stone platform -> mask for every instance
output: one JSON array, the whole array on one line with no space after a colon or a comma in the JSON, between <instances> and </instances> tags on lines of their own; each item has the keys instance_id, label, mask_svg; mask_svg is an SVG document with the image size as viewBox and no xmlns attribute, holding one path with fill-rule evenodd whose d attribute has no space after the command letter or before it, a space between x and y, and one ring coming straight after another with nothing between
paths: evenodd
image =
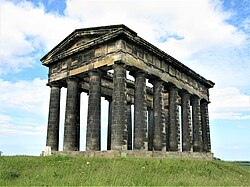
<instances>
[{"instance_id":1,"label":"stone platform","mask_svg":"<svg viewBox=\"0 0 250 187\"><path fill-rule=\"evenodd\" d=\"M134 158L192 158L199 159L212 160L213 158L213 153L195 152L174 152L154 151L138 151L134 150L120 151L111 150L109 151L52 151L51 154L54 155L66 155L73 156L92 157L96 157L115 158L125 157Z\"/></svg>"}]
</instances>

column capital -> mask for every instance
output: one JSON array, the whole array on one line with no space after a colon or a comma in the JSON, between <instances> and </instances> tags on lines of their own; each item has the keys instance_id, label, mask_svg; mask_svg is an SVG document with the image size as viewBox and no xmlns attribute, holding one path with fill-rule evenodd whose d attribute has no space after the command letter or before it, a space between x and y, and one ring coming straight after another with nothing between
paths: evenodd
<instances>
[{"instance_id":1,"label":"column capital","mask_svg":"<svg viewBox=\"0 0 250 187\"><path fill-rule=\"evenodd\" d=\"M56 87L61 88L62 86L63 85L59 82L50 82L45 85L52 87Z\"/></svg>"},{"instance_id":2,"label":"column capital","mask_svg":"<svg viewBox=\"0 0 250 187\"><path fill-rule=\"evenodd\" d=\"M115 61L113 65L113 69L114 68L118 66L123 66L126 70L126 66L128 65L124 64L126 63L120 60L119 61Z\"/></svg>"},{"instance_id":3,"label":"column capital","mask_svg":"<svg viewBox=\"0 0 250 187\"><path fill-rule=\"evenodd\" d=\"M159 77L155 77L157 78L149 79L149 83L151 83L153 85L158 84L162 84L163 83L163 79L162 81Z\"/></svg>"},{"instance_id":4,"label":"column capital","mask_svg":"<svg viewBox=\"0 0 250 187\"><path fill-rule=\"evenodd\" d=\"M139 70L132 71L129 73L131 76L136 77L140 75L145 77L145 73L146 74L143 70L137 69Z\"/></svg>"},{"instance_id":5,"label":"column capital","mask_svg":"<svg viewBox=\"0 0 250 187\"><path fill-rule=\"evenodd\" d=\"M172 84L170 84L167 86L167 90L172 91L179 91L179 88L176 86Z\"/></svg>"},{"instance_id":6,"label":"column capital","mask_svg":"<svg viewBox=\"0 0 250 187\"><path fill-rule=\"evenodd\" d=\"M191 103L196 101L200 102L201 100L201 98L199 96L195 95L191 95L190 99L191 101Z\"/></svg>"},{"instance_id":7,"label":"column capital","mask_svg":"<svg viewBox=\"0 0 250 187\"><path fill-rule=\"evenodd\" d=\"M181 89L183 90L179 90L179 93L181 97L187 95L191 96L191 95L187 90Z\"/></svg>"},{"instance_id":8,"label":"column capital","mask_svg":"<svg viewBox=\"0 0 250 187\"><path fill-rule=\"evenodd\" d=\"M72 77L67 77L66 80L66 82L74 81L75 82L80 82L80 79L79 78L75 76L70 76Z\"/></svg>"},{"instance_id":9,"label":"column capital","mask_svg":"<svg viewBox=\"0 0 250 187\"><path fill-rule=\"evenodd\" d=\"M201 104L206 104L207 105L211 103L211 102L204 99L201 99Z\"/></svg>"},{"instance_id":10,"label":"column capital","mask_svg":"<svg viewBox=\"0 0 250 187\"><path fill-rule=\"evenodd\" d=\"M94 70L90 70L88 74L90 76L99 76L97 75L101 76L105 74L106 72L103 71L98 69L92 69Z\"/></svg>"}]
</instances>

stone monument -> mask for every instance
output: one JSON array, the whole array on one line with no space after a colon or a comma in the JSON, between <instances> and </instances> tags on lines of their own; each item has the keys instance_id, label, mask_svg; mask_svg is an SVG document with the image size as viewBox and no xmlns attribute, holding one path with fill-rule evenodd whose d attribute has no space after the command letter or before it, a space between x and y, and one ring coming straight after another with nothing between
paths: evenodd
<instances>
[{"instance_id":1,"label":"stone monument","mask_svg":"<svg viewBox=\"0 0 250 187\"><path fill-rule=\"evenodd\" d=\"M174 155L199 156L211 158L211 149L208 111L209 97L209 88L215 86L213 82L206 79L163 51L138 36L136 32L123 25L106 26L80 29L75 30L41 59L42 64L49 68L48 85L51 89L50 96L49 112L46 145L51 147L52 154L69 153L97 156L106 154L113 156L120 152L125 153L129 156L163 157ZM107 144L107 151L101 154L101 97L105 97L109 104ZM60 91L62 87L67 88L66 105L63 144L63 151L58 150L59 145ZM80 139L80 115L81 107L88 107L87 120L86 151L79 151ZM88 106L80 106L80 92L88 92ZM132 123L131 105L134 105L134 120ZM127 73L133 76L135 81L127 79ZM147 82L151 83L152 87L148 86Z\"/></svg>"}]
</instances>

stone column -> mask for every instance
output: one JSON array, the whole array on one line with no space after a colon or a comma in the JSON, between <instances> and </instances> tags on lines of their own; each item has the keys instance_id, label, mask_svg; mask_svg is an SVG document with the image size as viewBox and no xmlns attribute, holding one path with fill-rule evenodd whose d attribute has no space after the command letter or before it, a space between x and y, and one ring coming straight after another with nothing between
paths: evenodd
<instances>
[{"instance_id":1,"label":"stone column","mask_svg":"<svg viewBox=\"0 0 250 187\"><path fill-rule=\"evenodd\" d=\"M97 70L94 70L89 72L89 87L88 108L87 124L86 143L86 150L89 151L97 151L101 150L101 72Z\"/></svg>"},{"instance_id":2,"label":"stone column","mask_svg":"<svg viewBox=\"0 0 250 187\"><path fill-rule=\"evenodd\" d=\"M172 86L170 86L169 89L169 151L178 151L178 115L178 109L177 100L178 90L176 87Z\"/></svg>"},{"instance_id":3,"label":"stone column","mask_svg":"<svg viewBox=\"0 0 250 187\"><path fill-rule=\"evenodd\" d=\"M161 151L162 149L162 95L163 83L162 81L158 79L155 79L150 82L153 84L153 119L154 135L153 144L154 150Z\"/></svg>"},{"instance_id":4,"label":"stone column","mask_svg":"<svg viewBox=\"0 0 250 187\"><path fill-rule=\"evenodd\" d=\"M203 150L205 152L211 152L210 134L209 120L208 107L208 102L204 100L202 100L201 103L201 118L202 130L202 134Z\"/></svg>"},{"instance_id":5,"label":"stone column","mask_svg":"<svg viewBox=\"0 0 250 187\"><path fill-rule=\"evenodd\" d=\"M114 72L113 83L114 87L112 97L113 100L112 105L112 126L111 131L112 129L111 138L111 146L112 150L127 150L127 107L126 86L126 71L123 63L119 62L116 62L113 66Z\"/></svg>"},{"instance_id":6,"label":"stone column","mask_svg":"<svg viewBox=\"0 0 250 187\"><path fill-rule=\"evenodd\" d=\"M145 73L142 71L138 71L132 74L135 78L135 84L134 103L134 144L133 149L136 150L148 150L147 131L147 113L146 86L146 82Z\"/></svg>"},{"instance_id":7,"label":"stone column","mask_svg":"<svg viewBox=\"0 0 250 187\"><path fill-rule=\"evenodd\" d=\"M111 126L112 120L112 99L111 97L107 97L106 99L109 103L108 108L108 123L107 138L107 150L111 150L111 128L112 124Z\"/></svg>"},{"instance_id":8,"label":"stone column","mask_svg":"<svg viewBox=\"0 0 250 187\"><path fill-rule=\"evenodd\" d=\"M190 106L190 94L186 91L182 91L180 95L181 95L181 112L182 130L182 151L191 151L191 128L190 130L191 123Z\"/></svg>"},{"instance_id":9,"label":"stone column","mask_svg":"<svg viewBox=\"0 0 250 187\"><path fill-rule=\"evenodd\" d=\"M59 143L59 128L60 110L60 91L61 89L59 85L55 84L50 84L51 89L50 94L49 114L48 118L47 137L46 146L50 146L52 151L58 151Z\"/></svg>"},{"instance_id":10,"label":"stone column","mask_svg":"<svg viewBox=\"0 0 250 187\"><path fill-rule=\"evenodd\" d=\"M63 150L66 151L76 151L78 150L77 146L78 147L76 139L77 135L77 119L78 113L77 115L78 91L78 80L74 78L68 78L67 81L67 88L66 107L65 117L64 134L64 141Z\"/></svg>"},{"instance_id":11,"label":"stone column","mask_svg":"<svg viewBox=\"0 0 250 187\"><path fill-rule=\"evenodd\" d=\"M202 150L202 140L201 125L201 121L200 104L200 98L199 100L198 96L193 96L192 99L192 115L193 137L193 151L196 152L201 152Z\"/></svg>"},{"instance_id":12,"label":"stone column","mask_svg":"<svg viewBox=\"0 0 250 187\"><path fill-rule=\"evenodd\" d=\"M131 105L133 103L128 102L127 107L128 120L127 123L128 121L127 127L128 139L128 143L127 147L128 145L127 149L129 150L132 150L132 120Z\"/></svg>"},{"instance_id":13,"label":"stone column","mask_svg":"<svg viewBox=\"0 0 250 187\"><path fill-rule=\"evenodd\" d=\"M77 147L78 152L80 149L80 112L81 98L81 93L79 90L78 95L77 110L76 108L77 112L77 133L76 137Z\"/></svg>"},{"instance_id":14,"label":"stone column","mask_svg":"<svg viewBox=\"0 0 250 187\"><path fill-rule=\"evenodd\" d=\"M154 129L153 126L153 109L150 107L148 107L148 149L149 151L153 151L153 139L154 135L153 130Z\"/></svg>"},{"instance_id":15,"label":"stone column","mask_svg":"<svg viewBox=\"0 0 250 187\"><path fill-rule=\"evenodd\" d=\"M164 151L166 151L170 148L168 148L169 144L169 96L168 92L164 89L163 94L163 118L164 124L162 134L163 138L163 142L162 144L164 148Z\"/></svg>"}]
</instances>

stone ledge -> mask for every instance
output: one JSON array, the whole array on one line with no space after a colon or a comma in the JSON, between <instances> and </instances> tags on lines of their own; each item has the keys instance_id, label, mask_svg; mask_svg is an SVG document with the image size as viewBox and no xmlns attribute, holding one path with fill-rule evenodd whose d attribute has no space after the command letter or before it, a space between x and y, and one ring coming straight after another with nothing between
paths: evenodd
<instances>
[{"instance_id":1,"label":"stone ledge","mask_svg":"<svg viewBox=\"0 0 250 187\"><path fill-rule=\"evenodd\" d=\"M129 151L130 150L124 151L119 151L112 150L108 151L51 151L52 155L65 155L74 156L91 157L95 157L114 158L126 157L131 158L192 158L197 159L212 160L213 158L213 153L197 152L174 152L154 151L135 151L137 150Z\"/></svg>"}]
</instances>

